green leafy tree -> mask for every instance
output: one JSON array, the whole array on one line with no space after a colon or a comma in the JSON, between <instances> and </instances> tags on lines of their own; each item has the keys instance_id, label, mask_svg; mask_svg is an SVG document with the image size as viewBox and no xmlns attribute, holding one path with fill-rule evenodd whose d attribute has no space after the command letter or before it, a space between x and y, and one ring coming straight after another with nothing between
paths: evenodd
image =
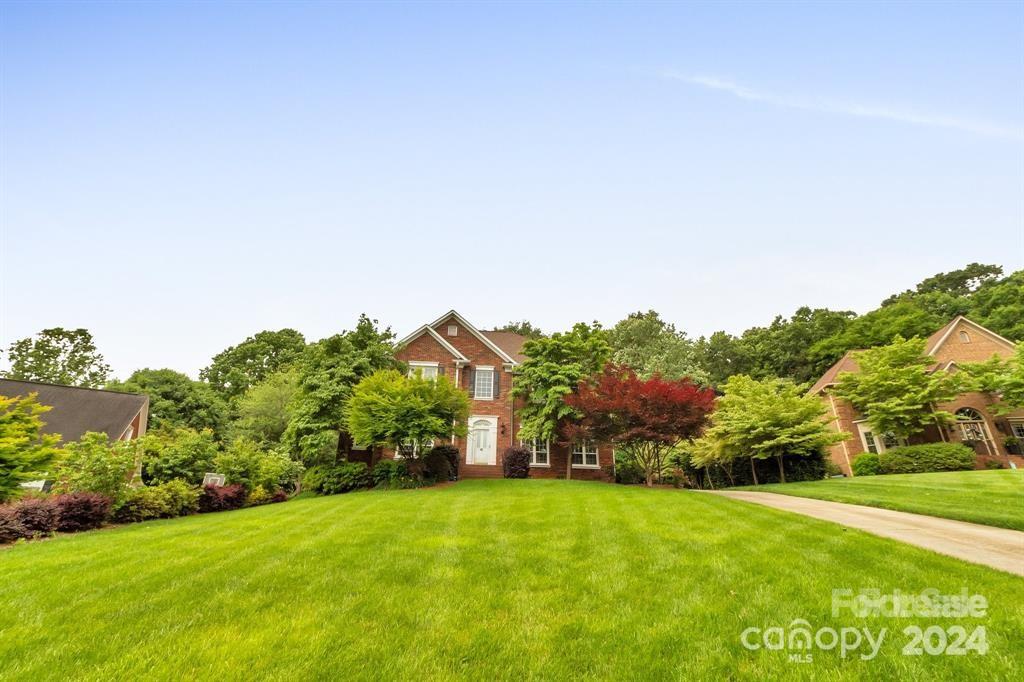
<instances>
[{"instance_id":1,"label":"green leafy tree","mask_svg":"<svg viewBox=\"0 0 1024 682\"><path fill-rule=\"evenodd\" d=\"M826 368L843 356L847 351L877 347L888 344L897 336L908 338L917 336L926 337L946 323L948 319L926 310L913 301L903 300L878 309L853 320L841 332L815 343L810 350L810 355L819 368Z\"/></svg>"},{"instance_id":2,"label":"green leafy tree","mask_svg":"<svg viewBox=\"0 0 1024 682\"><path fill-rule=\"evenodd\" d=\"M226 399L233 400L244 394L249 388L295 362L303 354L306 344L304 336L294 329L283 329L276 331L262 331L214 356L210 365L200 372L200 378L206 381Z\"/></svg>"},{"instance_id":3,"label":"green leafy tree","mask_svg":"<svg viewBox=\"0 0 1024 682\"><path fill-rule=\"evenodd\" d=\"M604 331L596 324L577 323L569 332L553 334L549 337L528 340L521 351L528 358L517 368L512 393L513 397L523 399L524 403L519 412L521 426L519 437L525 439L553 440L567 423L579 416L578 411L566 403L565 398L577 391L581 381L593 378L600 372L611 356L611 350ZM567 458L566 477L571 478L571 458Z\"/></svg>"},{"instance_id":4,"label":"green leafy tree","mask_svg":"<svg viewBox=\"0 0 1024 682\"><path fill-rule=\"evenodd\" d=\"M224 474L227 484L240 484L250 491L260 487L269 492L280 489L292 489L300 478L304 469L301 463L292 460L287 453L281 450L265 450L253 441L245 439L237 439L215 457L213 467L217 473Z\"/></svg>"},{"instance_id":5,"label":"green leafy tree","mask_svg":"<svg viewBox=\"0 0 1024 682\"><path fill-rule=\"evenodd\" d=\"M607 338L612 350L612 361L617 364L629 366L643 378L649 378L656 374L671 380L688 377L698 383L707 384L711 378L699 363L695 343L673 325L662 320L656 311L650 309L647 313L639 312L632 313L607 332Z\"/></svg>"},{"instance_id":6,"label":"green leafy tree","mask_svg":"<svg viewBox=\"0 0 1024 682\"><path fill-rule=\"evenodd\" d=\"M776 317L768 327L756 327L746 330L741 338L744 355L748 361L747 373L756 378L776 377L793 379L797 383L810 381L816 378L830 366L811 356L810 350L815 343L843 332L855 316L854 312L800 307L791 318Z\"/></svg>"},{"instance_id":7,"label":"green leafy tree","mask_svg":"<svg viewBox=\"0 0 1024 682\"><path fill-rule=\"evenodd\" d=\"M979 363L966 363L960 367L971 379L971 388L987 393L991 396L993 413L1004 415L1024 407L1024 345L1018 345L1015 354L1006 360L996 356L985 362Z\"/></svg>"},{"instance_id":8,"label":"green leafy tree","mask_svg":"<svg viewBox=\"0 0 1024 682\"><path fill-rule=\"evenodd\" d=\"M1003 268L997 265L972 263L963 268L946 273L940 273L925 279L917 285L915 289L894 295L883 301L882 306L890 305L899 301L918 296L933 294L942 294L954 298L967 297L984 285L997 281L1003 273Z\"/></svg>"},{"instance_id":9,"label":"green leafy tree","mask_svg":"<svg viewBox=\"0 0 1024 682\"><path fill-rule=\"evenodd\" d=\"M444 376L433 379L423 379L417 376L408 377L395 370L382 370L362 379L355 387L347 408L347 429L354 439L361 443L390 447L397 452L405 450L410 454L405 446L415 444L424 446L437 440L447 440L454 436L465 436L471 404L467 395Z\"/></svg>"},{"instance_id":10,"label":"green leafy tree","mask_svg":"<svg viewBox=\"0 0 1024 682\"><path fill-rule=\"evenodd\" d=\"M935 359L925 355L925 340L917 337L907 339L897 336L891 344L858 352L854 356L861 371L841 373L834 394L847 400L864 415L876 433L890 433L898 439L905 439L920 432L929 424L944 425L954 421L953 414L935 409L937 404L949 402L965 389L965 381L961 375L944 371L932 371Z\"/></svg>"},{"instance_id":11,"label":"green leafy tree","mask_svg":"<svg viewBox=\"0 0 1024 682\"><path fill-rule=\"evenodd\" d=\"M41 433L45 423L41 416L52 408L38 403L37 397L35 393L25 397L10 397L0 396L0 503L9 500L18 495L22 483L42 478L58 451L59 435Z\"/></svg>"},{"instance_id":12,"label":"green leafy tree","mask_svg":"<svg viewBox=\"0 0 1024 682\"><path fill-rule=\"evenodd\" d=\"M253 386L235 402L233 419L229 431L234 438L245 438L267 445L279 443L292 417L292 407L298 391L299 372L293 367L271 375L261 382Z\"/></svg>"},{"instance_id":13,"label":"green leafy tree","mask_svg":"<svg viewBox=\"0 0 1024 682\"><path fill-rule=\"evenodd\" d=\"M544 336L543 330L524 319L519 321L511 321L502 326L495 329L494 331L503 331L516 333L529 338L539 338Z\"/></svg>"},{"instance_id":14,"label":"green leafy tree","mask_svg":"<svg viewBox=\"0 0 1024 682\"><path fill-rule=\"evenodd\" d=\"M723 383L731 376L738 374L749 374L753 367L753 361L747 347L740 338L722 331L716 331L708 337L700 337L696 343L696 358L698 363L706 372L713 386Z\"/></svg>"},{"instance_id":15,"label":"green leafy tree","mask_svg":"<svg viewBox=\"0 0 1024 682\"><path fill-rule=\"evenodd\" d=\"M346 458L352 442L347 433L345 410L354 386L365 377L381 369L397 369L402 365L394 358L393 335L389 329L379 330L376 321L362 315L355 330L329 337L309 346L296 366L298 374L298 388L291 407L292 415L282 441L308 465L320 463L333 463Z\"/></svg>"},{"instance_id":16,"label":"green leafy tree","mask_svg":"<svg viewBox=\"0 0 1024 682\"><path fill-rule=\"evenodd\" d=\"M759 380L743 375L735 375L721 386L724 392L711 416L711 425L695 448L694 462L705 465L709 462L749 458L755 482L757 481L753 460L774 458L778 464L781 482L785 482L783 456L809 456L824 453L827 447L850 436L831 429L826 418L827 409L816 396L806 395L802 387L787 379L770 378Z\"/></svg>"},{"instance_id":17,"label":"green leafy tree","mask_svg":"<svg viewBox=\"0 0 1024 682\"><path fill-rule=\"evenodd\" d=\"M146 483L164 483L177 479L197 485L202 482L205 474L212 471L213 462L219 449L212 431L207 429L200 431L187 428L168 428L148 432L143 439L143 478Z\"/></svg>"},{"instance_id":18,"label":"green leafy tree","mask_svg":"<svg viewBox=\"0 0 1024 682\"><path fill-rule=\"evenodd\" d=\"M16 341L9 346L8 352L10 368L6 374L7 378L94 388L101 386L109 376L110 368L103 360L103 356L98 352L90 332L85 329L66 330L58 327L43 330L35 336Z\"/></svg>"},{"instance_id":19,"label":"green leafy tree","mask_svg":"<svg viewBox=\"0 0 1024 682\"><path fill-rule=\"evenodd\" d=\"M55 480L53 490L60 493L89 492L102 494L112 499L115 505L124 498L128 484L136 477L141 461L141 445L139 440L110 442L105 433L86 432L79 441L68 443L64 446L54 472Z\"/></svg>"},{"instance_id":20,"label":"green leafy tree","mask_svg":"<svg viewBox=\"0 0 1024 682\"><path fill-rule=\"evenodd\" d=\"M110 382L106 388L113 390L145 394L149 396L149 422L153 429L172 428L209 429L220 438L227 423L228 404L205 383L193 380L184 374L170 369L147 369L136 370L127 380Z\"/></svg>"},{"instance_id":21,"label":"green leafy tree","mask_svg":"<svg viewBox=\"0 0 1024 682\"><path fill-rule=\"evenodd\" d=\"M982 285L970 298L970 308L966 314L974 321L1009 339L1019 342L1024 342L1024 269L1013 273L1004 279Z\"/></svg>"}]
</instances>

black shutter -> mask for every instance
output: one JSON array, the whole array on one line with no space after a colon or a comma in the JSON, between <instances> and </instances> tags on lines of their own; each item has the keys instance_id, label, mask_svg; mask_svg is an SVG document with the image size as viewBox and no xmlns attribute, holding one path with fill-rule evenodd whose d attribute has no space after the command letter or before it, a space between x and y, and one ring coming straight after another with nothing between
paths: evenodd
<instances>
[{"instance_id":1,"label":"black shutter","mask_svg":"<svg viewBox=\"0 0 1024 682\"><path fill-rule=\"evenodd\" d=\"M492 396L494 399L498 399L500 394L500 387L499 383L500 371L496 368L493 372L493 387Z\"/></svg>"},{"instance_id":2,"label":"black shutter","mask_svg":"<svg viewBox=\"0 0 1024 682\"><path fill-rule=\"evenodd\" d=\"M443 365L439 365L437 369L437 372L438 376L444 376L446 371L446 367Z\"/></svg>"},{"instance_id":3,"label":"black shutter","mask_svg":"<svg viewBox=\"0 0 1024 682\"><path fill-rule=\"evenodd\" d=\"M473 398L475 394L475 369L466 368L466 372L468 383L467 389L470 398Z\"/></svg>"}]
</instances>

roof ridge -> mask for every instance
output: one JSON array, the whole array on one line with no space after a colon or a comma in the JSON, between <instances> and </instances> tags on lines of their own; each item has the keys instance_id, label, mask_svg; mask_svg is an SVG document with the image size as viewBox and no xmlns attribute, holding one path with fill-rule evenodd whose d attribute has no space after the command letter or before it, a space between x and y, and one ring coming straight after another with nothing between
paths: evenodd
<instances>
[{"instance_id":1,"label":"roof ridge","mask_svg":"<svg viewBox=\"0 0 1024 682\"><path fill-rule=\"evenodd\" d=\"M36 385L92 391L122 395L145 396L145 393L134 392L92 387L78 386L33 380L29 380L13 378L6 376L0 376L0 380Z\"/></svg>"}]
</instances>

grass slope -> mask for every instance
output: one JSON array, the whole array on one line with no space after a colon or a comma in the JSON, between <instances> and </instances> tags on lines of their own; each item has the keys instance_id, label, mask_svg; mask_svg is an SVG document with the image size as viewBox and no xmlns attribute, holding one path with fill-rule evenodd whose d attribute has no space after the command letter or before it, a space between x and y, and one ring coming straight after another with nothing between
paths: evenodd
<instances>
[{"instance_id":1,"label":"grass slope","mask_svg":"<svg viewBox=\"0 0 1024 682\"><path fill-rule=\"evenodd\" d=\"M744 489L857 504L922 514L1024 531L1024 471L996 470L869 476L798 483L749 486Z\"/></svg>"},{"instance_id":2,"label":"grass slope","mask_svg":"<svg viewBox=\"0 0 1024 682\"><path fill-rule=\"evenodd\" d=\"M445 679L460 678L771 679L814 676L819 679L1021 679L1024 653L1018 642L1024 627L1024 580L820 521L700 493L577 482L496 480L414 491L364 493L303 500L242 511L147 523L16 546L0 552L0 679ZM931 587L952 594L964 587L989 599L989 616L978 621L862 619L830 616L832 588L874 588L914 593ZM789 663L785 651L747 651L739 643L745 627L786 626L799 617L813 626L889 626L888 639L875 660L841 659L837 650L815 652L812 664ZM985 656L903 656L904 626L937 624L986 625L991 650Z\"/></svg>"}]
</instances>

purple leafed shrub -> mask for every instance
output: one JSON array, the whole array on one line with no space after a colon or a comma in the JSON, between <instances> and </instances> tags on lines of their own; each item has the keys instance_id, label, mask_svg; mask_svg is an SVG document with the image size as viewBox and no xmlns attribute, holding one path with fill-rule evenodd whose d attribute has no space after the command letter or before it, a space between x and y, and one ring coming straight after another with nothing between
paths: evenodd
<instances>
[{"instance_id":1,"label":"purple leafed shrub","mask_svg":"<svg viewBox=\"0 0 1024 682\"><path fill-rule=\"evenodd\" d=\"M47 534L58 530L60 512L55 498L34 498L30 497L22 500L13 506L18 519L30 533Z\"/></svg>"},{"instance_id":2,"label":"purple leafed shrub","mask_svg":"<svg viewBox=\"0 0 1024 682\"><path fill-rule=\"evenodd\" d=\"M110 514L112 502L110 498L96 493L79 492L61 495L54 498L59 512L58 530L65 532L73 532L98 528L106 521Z\"/></svg>"},{"instance_id":3,"label":"purple leafed shrub","mask_svg":"<svg viewBox=\"0 0 1024 682\"><path fill-rule=\"evenodd\" d=\"M204 513L231 510L244 507L248 494L243 485L233 484L232 485L220 486L208 485L203 488L199 500L199 512Z\"/></svg>"},{"instance_id":4,"label":"purple leafed shrub","mask_svg":"<svg viewBox=\"0 0 1024 682\"><path fill-rule=\"evenodd\" d=\"M523 447L510 447L505 450L503 457L503 469L505 478L529 478L530 461L531 452Z\"/></svg>"},{"instance_id":5,"label":"purple leafed shrub","mask_svg":"<svg viewBox=\"0 0 1024 682\"><path fill-rule=\"evenodd\" d=\"M32 535L25 527L18 517L16 509L11 505L0 506L0 544L10 543L22 538Z\"/></svg>"}]
</instances>

